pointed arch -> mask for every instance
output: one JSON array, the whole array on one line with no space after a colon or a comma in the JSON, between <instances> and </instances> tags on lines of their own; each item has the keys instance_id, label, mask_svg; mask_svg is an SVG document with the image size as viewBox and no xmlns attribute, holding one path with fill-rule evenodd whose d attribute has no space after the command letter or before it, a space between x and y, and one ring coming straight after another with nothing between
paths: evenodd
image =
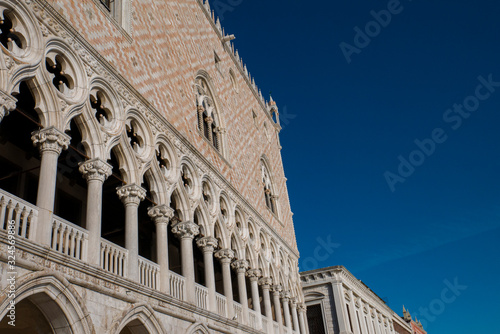
<instances>
[{"instance_id":1,"label":"pointed arch","mask_svg":"<svg viewBox=\"0 0 500 334\"><path fill-rule=\"evenodd\" d=\"M195 323L188 328L186 332L188 334L210 334L210 332L206 325L201 323Z\"/></svg>"},{"instance_id":2,"label":"pointed arch","mask_svg":"<svg viewBox=\"0 0 500 334\"><path fill-rule=\"evenodd\" d=\"M16 302L18 303L25 299L37 306L54 329L56 334L70 333L77 334L95 333L94 327L89 313L85 306L84 301L70 283L60 273L50 273L46 271L31 273L18 278L16 294ZM7 297L8 293L7 288L0 295L4 296L0 304L0 319L3 319L8 312L7 307L10 301Z\"/></svg>"},{"instance_id":3,"label":"pointed arch","mask_svg":"<svg viewBox=\"0 0 500 334\"><path fill-rule=\"evenodd\" d=\"M167 333L157 318L153 309L148 304L134 304L131 308L125 311L114 319L113 323L115 324L109 332L113 334L120 334L122 330L128 326L128 328L132 334L160 334Z\"/></svg>"}]
</instances>

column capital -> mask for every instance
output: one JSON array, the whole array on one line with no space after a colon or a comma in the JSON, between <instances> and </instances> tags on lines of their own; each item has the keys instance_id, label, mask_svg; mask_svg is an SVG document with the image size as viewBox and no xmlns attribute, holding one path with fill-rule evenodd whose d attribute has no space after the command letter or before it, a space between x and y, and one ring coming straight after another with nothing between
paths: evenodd
<instances>
[{"instance_id":1,"label":"column capital","mask_svg":"<svg viewBox=\"0 0 500 334\"><path fill-rule=\"evenodd\" d=\"M8 94L7 94L0 90L0 124L5 116L9 115L10 111L13 111L16 107L16 99Z\"/></svg>"},{"instance_id":2,"label":"column capital","mask_svg":"<svg viewBox=\"0 0 500 334\"><path fill-rule=\"evenodd\" d=\"M120 199L125 205L130 204L134 204L139 205L141 201L145 199L146 195L146 190L136 184L129 184L131 185L127 185L117 188L117 193Z\"/></svg>"},{"instance_id":3,"label":"column capital","mask_svg":"<svg viewBox=\"0 0 500 334\"><path fill-rule=\"evenodd\" d=\"M203 250L203 252L214 252L214 251L218 244L218 240L216 238L208 236L209 237L203 237L197 240L197 246Z\"/></svg>"},{"instance_id":4,"label":"column capital","mask_svg":"<svg viewBox=\"0 0 500 334\"><path fill-rule=\"evenodd\" d=\"M201 105L200 104L197 108L197 111L201 113L203 113L205 110L205 108Z\"/></svg>"},{"instance_id":5,"label":"column capital","mask_svg":"<svg viewBox=\"0 0 500 334\"><path fill-rule=\"evenodd\" d=\"M283 302L288 303L290 299L291 294L290 293L289 291L283 291L281 294L281 298Z\"/></svg>"},{"instance_id":6,"label":"column capital","mask_svg":"<svg viewBox=\"0 0 500 334\"><path fill-rule=\"evenodd\" d=\"M216 252L214 256L222 263L230 263L235 256L234 251L228 248L224 249L222 249Z\"/></svg>"},{"instance_id":7,"label":"column capital","mask_svg":"<svg viewBox=\"0 0 500 334\"><path fill-rule=\"evenodd\" d=\"M213 122L213 118L209 116L208 116L204 119L207 123L212 124Z\"/></svg>"},{"instance_id":8,"label":"column capital","mask_svg":"<svg viewBox=\"0 0 500 334\"><path fill-rule=\"evenodd\" d=\"M303 303L299 303L297 306L297 308L299 312L303 312L305 313L307 309L306 305Z\"/></svg>"},{"instance_id":9,"label":"column capital","mask_svg":"<svg viewBox=\"0 0 500 334\"><path fill-rule=\"evenodd\" d=\"M252 283L252 281L258 281L261 276L262 276L261 271L262 270L256 269L249 269L248 271L247 269L246 275Z\"/></svg>"},{"instance_id":10,"label":"column capital","mask_svg":"<svg viewBox=\"0 0 500 334\"><path fill-rule=\"evenodd\" d=\"M236 270L239 273L245 273L246 271L249 267L249 262L246 260L236 260L231 264L232 268Z\"/></svg>"},{"instance_id":11,"label":"column capital","mask_svg":"<svg viewBox=\"0 0 500 334\"><path fill-rule=\"evenodd\" d=\"M112 171L112 166L103 160L99 158L95 158L80 163L79 170L82 174L82 175L88 182L92 180L97 180L103 182L111 175Z\"/></svg>"},{"instance_id":12,"label":"column capital","mask_svg":"<svg viewBox=\"0 0 500 334\"><path fill-rule=\"evenodd\" d=\"M297 308L298 306L298 298L296 297L292 297L291 299L290 297L290 302L293 308Z\"/></svg>"},{"instance_id":13,"label":"column capital","mask_svg":"<svg viewBox=\"0 0 500 334\"><path fill-rule=\"evenodd\" d=\"M278 294L279 295L283 289L281 285L273 285L272 284L271 289L274 294Z\"/></svg>"},{"instance_id":14,"label":"column capital","mask_svg":"<svg viewBox=\"0 0 500 334\"><path fill-rule=\"evenodd\" d=\"M50 151L59 154L61 153L63 149L67 149L70 143L71 138L66 134L52 126L43 129L32 132L32 136L31 139L34 146L38 146L40 152Z\"/></svg>"},{"instance_id":15,"label":"column capital","mask_svg":"<svg viewBox=\"0 0 500 334\"><path fill-rule=\"evenodd\" d=\"M273 282L271 278L269 277L261 277L263 278L259 279L258 284L262 286L264 288L270 289Z\"/></svg>"},{"instance_id":16,"label":"column capital","mask_svg":"<svg viewBox=\"0 0 500 334\"><path fill-rule=\"evenodd\" d=\"M164 204L160 205L159 205L148 208L148 214L156 224L161 224L163 223L168 224L170 220L174 215L174 209L173 209L168 206Z\"/></svg>"},{"instance_id":17,"label":"column capital","mask_svg":"<svg viewBox=\"0 0 500 334\"><path fill-rule=\"evenodd\" d=\"M189 221L183 221L185 222L180 222L174 225L172 229L172 232L180 239L194 239L194 237L200 233L200 230L198 225L193 222Z\"/></svg>"}]
</instances>

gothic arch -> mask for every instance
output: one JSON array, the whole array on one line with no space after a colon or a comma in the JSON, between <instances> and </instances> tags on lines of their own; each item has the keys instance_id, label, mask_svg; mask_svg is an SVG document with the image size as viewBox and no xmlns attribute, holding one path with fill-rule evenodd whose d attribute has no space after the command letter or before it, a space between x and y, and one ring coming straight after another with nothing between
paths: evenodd
<instances>
[{"instance_id":1,"label":"gothic arch","mask_svg":"<svg viewBox=\"0 0 500 334\"><path fill-rule=\"evenodd\" d=\"M210 334L210 332L206 325L201 323L195 323L188 328L186 332L188 334Z\"/></svg>"},{"instance_id":2,"label":"gothic arch","mask_svg":"<svg viewBox=\"0 0 500 334\"><path fill-rule=\"evenodd\" d=\"M114 319L113 323L115 324L110 331L111 334L120 334L121 331L129 325L133 325L128 329L134 334L162 334L167 333L160 322L155 315L154 311L148 304L134 304L131 309L126 310Z\"/></svg>"},{"instance_id":3,"label":"gothic arch","mask_svg":"<svg viewBox=\"0 0 500 334\"><path fill-rule=\"evenodd\" d=\"M273 175L270 166L269 162L266 156L262 154L260 161L261 178L266 206L276 215L279 216L279 208L276 193L276 188Z\"/></svg>"},{"instance_id":4,"label":"gothic arch","mask_svg":"<svg viewBox=\"0 0 500 334\"><path fill-rule=\"evenodd\" d=\"M183 156L180 162L180 183L183 187L186 193L191 199L195 200L199 198L201 192L200 180L196 169L196 165L186 156Z\"/></svg>"},{"instance_id":5,"label":"gothic arch","mask_svg":"<svg viewBox=\"0 0 500 334\"><path fill-rule=\"evenodd\" d=\"M169 184L173 184L178 180L179 176L180 164L178 163L177 156L173 147L169 139L163 134L159 134L156 139L155 152L156 152L158 164L157 165L160 172L164 178ZM159 160L163 160L161 167L159 161Z\"/></svg>"},{"instance_id":6,"label":"gothic arch","mask_svg":"<svg viewBox=\"0 0 500 334\"><path fill-rule=\"evenodd\" d=\"M218 241L218 248L222 249L229 248L230 248L230 245L227 238L228 238L228 233L224 224L222 224L217 220L214 225L214 236Z\"/></svg>"},{"instance_id":7,"label":"gothic arch","mask_svg":"<svg viewBox=\"0 0 500 334\"><path fill-rule=\"evenodd\" d=\"M83 300L69 282L60 273L50 273L43 271L25 275L19 278L17 283L16 302L27 299L39 308L53 328L56 334L92 334L96 333L92 324L90 315L86 308ZM7 307L10 301L7 297L7 291L3 291L0 306L0 320L8 313Z\"/></svg>"}]
</instances>

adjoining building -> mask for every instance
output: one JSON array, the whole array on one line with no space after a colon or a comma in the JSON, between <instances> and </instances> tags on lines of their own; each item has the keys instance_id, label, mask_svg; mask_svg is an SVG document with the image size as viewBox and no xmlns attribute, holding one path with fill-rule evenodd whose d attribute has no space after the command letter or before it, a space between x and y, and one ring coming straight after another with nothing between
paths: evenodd
<instances>
[{"instance_id":1,"label":"adjoining building","mask_svg":"<svg viewBox=\"0 0 500 334\"><path fill-rule=\"evenodd\" d=\"M307 322L298 269L298 253L281 155L279 113L275 101L266 101L225 31L206 0L141 1L137 0L0 0L0 231L0 333L39 333L109 334L152 333L307 333ZM15 302L15 328L9 324L12 302Z\"/></svg>"},{"instance_id":2,"label":"adjoining building","mask_svg":"<svg viewBox=\"0 0 500 334\"><path fill-rule=\"evenodd\" d=\"M405 309L403 319L386 305L387 304L367 286L355 277L344 266L335 266L325 268L307 271L300 274L307 310L307 318L310 333L319 334L427 334L419 325L413 321Z\"/></svg>"}]
</instances>

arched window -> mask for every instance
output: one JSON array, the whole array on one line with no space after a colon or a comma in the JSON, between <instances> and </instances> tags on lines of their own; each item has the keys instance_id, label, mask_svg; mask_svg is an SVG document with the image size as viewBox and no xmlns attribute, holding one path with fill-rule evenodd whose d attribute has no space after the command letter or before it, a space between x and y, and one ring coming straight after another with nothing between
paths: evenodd
<instances>
[{"instance_id":1,"label":"arched window","mask_svg":"<svg viewBox=\"0 0 500 334\"><path fill-rule=\"evenodd\" d=\"M209 88L205 78L198 77L196 80L196 102L198 122L198 129L202 134L213 146L216 149L220 152L222 152L221 145L222 144L221 131L218 117L219 117L213 95Z\"/></svg>"},{"instance_id":2,"label":"arched window","mask_svg":"<svg viewBox=\"0 0 500 334\"><path fill-rule=\"evenodd\" d=\"M277 198L274 192L274 188L271 179L269 171L264 162L262 162L261 165L261 175L263 184L265 200L266 205L274 214L278 214L276 200Z\"/></svg>"}]
</instances>

